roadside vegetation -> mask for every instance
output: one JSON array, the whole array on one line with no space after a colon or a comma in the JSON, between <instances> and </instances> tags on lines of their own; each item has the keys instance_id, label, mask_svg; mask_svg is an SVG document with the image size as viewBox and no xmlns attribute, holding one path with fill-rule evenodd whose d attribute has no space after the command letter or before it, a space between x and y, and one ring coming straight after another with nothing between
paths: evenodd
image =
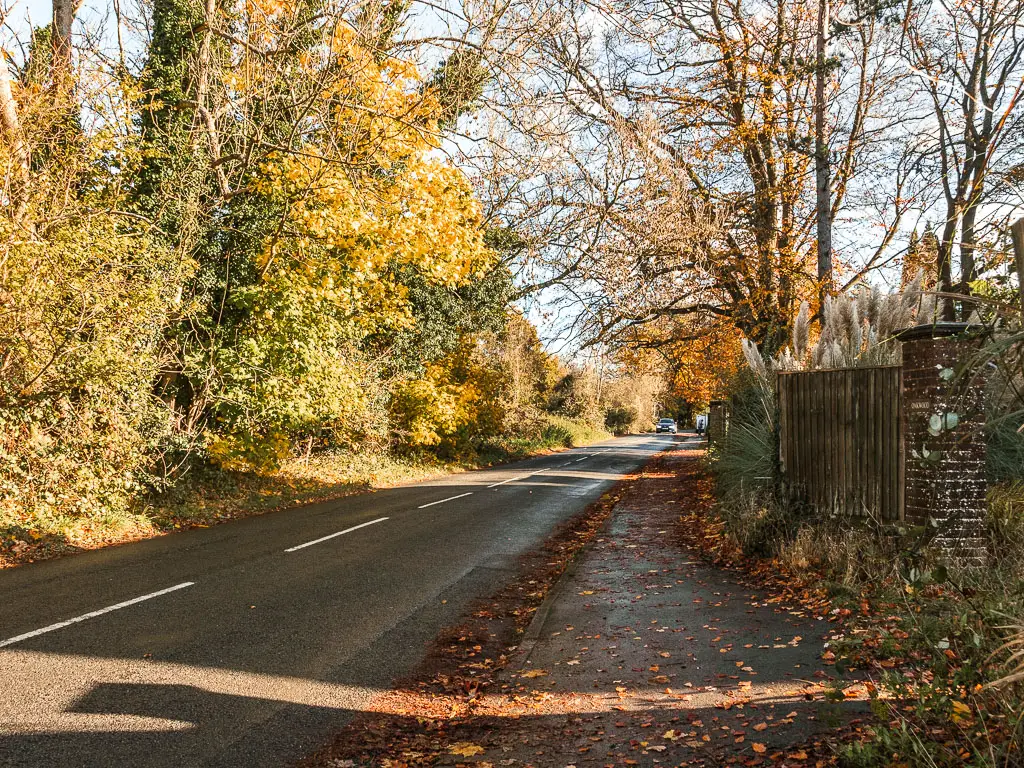
<instances>
[{"instance_id":1,"label":"roadside vegetation","mask_svg":"<svg viewBox=\"0 0 1024 768\"><path fill-rule=\"evenodd\" d=\"M883 522L870 515L854 517L808 505L781 480L778 464L777 405L773 371L833 366L830 356L852 366L898 361L898 344L887 349L877 323L896 313L905 326L933 308L917 282L900 294L880 295L857 325L857 297L840 297L826 310L821 337L811 340L805 312L796 320L792 342L779 356L764 358L752 344L745 347L748 365L732 382L730 429L711 449L708 462L715 478L716 504L707 539L716 555L754 563L785 574L829 602L832 612L846 617L843 628L831 637L826 655L842 671L858 671L869 679L874 724L839 750L840 766L986 767L1021 765L1024 734L1024 688L1021 662L1024 645L1024 496L1021 421L1024 403L1020 398L1020 333L1011 307L977 359L964 361L965 370L984 363L990 370L987 440L990 489L984 534L989 554L985 568L959 566L931 545L935 531L923 526Z\"/></svg>"},{"instance_id":2,"label":"roadside vegetation","mask_svg":"<svg viewBox=\"0 0 1024 768\"><path fill-rule=\"evenodd\" d=\"M3 214L0 218L0 564L117 541L278 505L574 445L649 426L658 390L614 366L569 365L544 351L534 326L516 309L512 262L526 245L516 233L486 218L468 176L439 153L445 130L478 96L484 77L472 61L449 59L426 73L397 51L402 5L266 4L234 9L171 2L138 9L139 19L117 18L118 26L144 31L139 48L112 59L98 48L71 49L71 28L56 23L34 28L18 63L1 62Z\"/></svg>"},{"instance_id":3,"label":"roadside vegetation","mask_svg":"<svg viewBox=\"0 0 1024 768\"><path fill-rule=\"evenodd\" d=\"M3 469L4 500L0 505L0 564L12 564L191 527L206 526L237 517L523 458L534 454L592 443L648 426L658 388L643 389L643 382L620 376L605 383L603 401L597 401L598 382L590 370L569 368L543 351L533 326L503 306L496 308L497 317L506 326L476 334L464 350L422 365L419 371L377 382L376 405L361 416L358 439L340 429L351 424L342 420L323 422L318 431L293 433L288 440L267 445L254 438L229 450L226 436L209 423L198 436L178 432L166 422L175 414L155 395L145 404L161 417L160 429L147 444L132 423L105 424L104 440L134 439L139 445L129 456L110 452L94 433L94 425L68 424L62 415L39 412L36 421L19 407L9 406ZM73 415L83 415L81 404Z\"/></svg>"}]
</instances>

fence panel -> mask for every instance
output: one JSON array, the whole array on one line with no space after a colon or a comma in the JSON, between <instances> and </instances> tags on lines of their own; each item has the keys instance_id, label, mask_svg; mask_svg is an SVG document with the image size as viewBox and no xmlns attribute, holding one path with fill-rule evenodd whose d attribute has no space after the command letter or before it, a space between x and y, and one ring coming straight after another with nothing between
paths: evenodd
<instances>
[{"instance_id":1,"label":"fence panel","mask_svg":"<svg viewBox=\"0 0 1024 768\"><path fill-rule=\"evenodd\" d=\"M901 428L901 370L899 366L779 373L778 378L780 417L780 461L783 474L796 486L802 488L812 503L852 515L876 514L888 522L903 519L903 450Z\"/></svg>"}]
</instances>

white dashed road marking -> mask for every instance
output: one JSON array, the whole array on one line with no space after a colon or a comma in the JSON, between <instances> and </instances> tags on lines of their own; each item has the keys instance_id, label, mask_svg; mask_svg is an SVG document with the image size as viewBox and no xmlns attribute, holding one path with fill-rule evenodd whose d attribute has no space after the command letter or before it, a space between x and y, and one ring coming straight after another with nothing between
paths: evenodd
<instances>
[{"instance_id":1,"label":"white dashed road marking","mask_svg":"<svg viewBox=\"0 0 1024 768\"><path fill-rule=\"evenodd\" d=\"M508 483L526 479L533 476L540 474L548 470L547 469L543 469L528 474L512 478L487 486L487 488L494 488ZM460 497L452 497L456 499ZM434 503L440 503L439 501Z\"/></svg>"},{"instance_id":2,"label":"white dashed road marking","mask_svg":"<svg viewBox=\"0 0 1024 768\"><path fill-rule=\"evenodd\" d=\"M507 479L506 480L489 485L487 488L495 488L502 485L512 482L525 479L531 476L532 472L531 474L524 475Z\"/></svg>"},{"instance_id":3,"label":"white dashed road marking","mask_svg":"<svg viewBox=\"0 0 1024 768\"><path fill-rule=\"evenodd\" d=\"M367 526L388 520L388 516L360 524L338 532L283 550L286 552L293 552L328 540L351 532Z\"/></svg>"},{"instance_id":4,"label":"white dashed road marking","mask_svg":"<svg viewBox=\"0 0 1024 768\"><path fill-rule=\"evenodd\" d=\"M135 598L88 613L1 641L0 647L8 646L30 638L54 631L65 627L157 597L194 585L194 582L186 582Z\"/></svg>"},{"instance_id":5,"label":"white dashed road marking","mask_svg":"<svg viewBox=\"0 0 1024 768\"><path fill-rule=\"evenodd\" d=\"M422 509L425 508L457 499L472 495L472 492L465 493L419 506L418 509Z\"/></svg>"}]
</instances>

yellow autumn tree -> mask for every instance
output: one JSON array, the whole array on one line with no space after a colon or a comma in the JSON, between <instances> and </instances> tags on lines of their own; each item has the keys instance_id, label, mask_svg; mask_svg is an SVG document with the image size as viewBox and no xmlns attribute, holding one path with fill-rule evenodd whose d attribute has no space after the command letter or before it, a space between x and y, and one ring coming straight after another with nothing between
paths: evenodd
<instances>
[{"instance_id":1,"label":"yellow autumn tree","mask_svg":"<svg viewBox=\"0 0 1024 768\"><path fill-rule=\"evenodd\" d=\"M397 431L401 432L406 444L414 448L432 448L448 458L472 454L479 447L477 443L501 431L505 411L504 397L507 385L500 357L495 352L495 338L466 337L458 350L427 366L423 376L400 383L396 390L391 409Z\"/></svg>"},{"instance_id":2,"label":"yellow autumn tree","mask_svg":"<svg viewBox=\"0 0 1024 768\"><path fill-rule=\"evenodd\" d=\"M233 305L244 313L237 330L239 341L220 347L216 369L222 380L216 397L221 428L210 434L209 450L223 465L273 468L299 437L352 440L380 427L388 392L377 380L361 344L367 336L407 328L413 321L407 291L397 274L410 268L433 284L455 287L483 274L493 259L484 243L479 206L463 173L435 157L440 104L410 63L369 50L355 28L339 24L330 38L335 66L328 80L317 56L299 56L300 77L325 83L318 97L319 110L306 140L297 150L269 154L252 183L253 193L280 210L280 221L252 256L256 279L231 293ZM431 387L438 376L432 368L419 387ZM435 442L425 430L415 430L422 445Z\"/></svg>"}]
</instances>

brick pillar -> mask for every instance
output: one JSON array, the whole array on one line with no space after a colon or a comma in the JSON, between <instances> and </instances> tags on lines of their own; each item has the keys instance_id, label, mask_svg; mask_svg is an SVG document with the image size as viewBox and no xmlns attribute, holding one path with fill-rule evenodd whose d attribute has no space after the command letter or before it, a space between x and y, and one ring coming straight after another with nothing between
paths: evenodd
<instances>
[{"instance_id":1,"label":"brick pillar","mask_svg":"<svg viewBox=\"0 0 1024 768\"><path fill-rule=\"evenodd\" d=\"M986 508L986 447L984 439L984 376L982 372L964 371L962 367L976 347L978 337L967 324L950 322L904 329L896 334L902 344L903 366L903 431L905 450L905 518L908 523L922 525L938 524L935 542L952 557L965 563L981 564L985 561L984 519Z\"/></svg>"}]
</instances>

